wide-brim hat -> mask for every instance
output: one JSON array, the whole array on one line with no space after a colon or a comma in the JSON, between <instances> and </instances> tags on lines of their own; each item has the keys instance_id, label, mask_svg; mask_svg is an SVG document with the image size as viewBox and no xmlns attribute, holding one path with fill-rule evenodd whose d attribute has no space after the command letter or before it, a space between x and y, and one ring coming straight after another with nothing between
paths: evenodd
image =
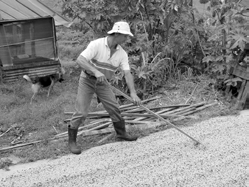
<instances>
[{"instance_id":1,"label":"wide-brim hat","mask_svg":"<svg viewBox=\"0 0 249 187\"><path fill-rule=\"evenodd\" d=\"M112 30L111 30L106 33L110 34L117 33L128 35L133 37L134 35L131 33L129 24L127 22L123 21L118 21L120 22L116 22L113 26Z\"/></svg>"}]
</instances>

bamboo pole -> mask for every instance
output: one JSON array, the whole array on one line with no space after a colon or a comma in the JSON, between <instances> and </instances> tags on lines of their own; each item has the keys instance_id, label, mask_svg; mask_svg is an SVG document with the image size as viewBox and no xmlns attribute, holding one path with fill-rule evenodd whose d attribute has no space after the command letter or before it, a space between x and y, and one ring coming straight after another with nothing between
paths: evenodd
<instances>
[{"instance_id":1,"label":"bamboo pole","mask_svg":"<svg viewBox=\"0 0 249 187\"><path fill-rule=\"evenodd\" d=\"M82 133L80 132L85 132L89 131L98 130L99 129L108 127L111 123L112 122L106 122L106 123L98 125L98 126L90 128L91 129L85 129L80 131L80 130L79 128L78 134ZM66 133L68 132L63 132L65 133L58 134L54 137L60 137L68 134Z\"/></svg>"},{"instance_id":2,"label":"bamboo pole","mask_svg":"<svg viewBox=\"0 0 249 187\"><path fill-rule=\"evenodd\" d=\"M121 113L121 116L126 117L142 117L146 118L150 117L154 117L154 115L146 113L147 114L135 113ZM90 114L90 112L88 116L92 119L94 118L105 117L109 117L109 114ZM174 114L170 115L164 114L160 114L161 117L166 118L178 117L182 117L182 115L176 115L178 114L172 115ZM67 119L63 120L66 122L77 119L77 118L81 118L81 116L78 116L73 118Z\"/></svg>"},{"instance_id":3,"label":"bamboo pole","mask_svg":"<svg viewBox=\"0 0 249 187\"><path fill-rule=\"evenodd\" d=\"M181 113L182 112L187 111L191 109L191 110L196 108L197 107L201 106L205 104L205 102L201 102L201 103L194 104L186 107L175 109L174 111L170 111L166 113L162 113L162 114L166 114L169 115L173 113L177 115Z\"/></svg>"},{"instance_id":4,"label":"bamboo pole","mask_svg":"<svg viewBox=\"0 0 249 187\"><path fill-rule=\"evenodd\" d=\"M79 130L89 128L91 128L95 125L99 123L110 122L111 122L111 119L108 119L104 118L106 119L101 119L95 120L91 122L87 125L85 125L79 128Z\"/></svg>"},{"instance_id":5,"label":"bamboo pole","mask_svg":"<svg viewBox=\"0 0 249 187\"><path fill-rule=\"evenodd\" d=\"M123 111L135 110L139 108L138 106L130 106L132 107L128 107L120 109L120 111L122 111L125 112Z\"/></svg>"},{"instance_id":6,"label":"bamboo pole","mask_svg":"<svg viewBox=\"0 0 249 187\"><path fill-rule=\"evenodd\" d=\"M169 108L162 110L154 113L158 114L161 114L168 111L171 111L173 109L167 109ZM141 117L134 120L139 121L147 119L147 117Z\"/></svg>"},{"instance_id":7,"label":"bamboo pole","mask_svg":"<svg viewBox=\"0 0 249 187\"><path fill-rule=\"evenodd\" d=\"M154 115L146 113L145 114L135 113L134 114L128 113L121 113L122 116L126 116L130 117L128 116L135 117L154 117ZM164 118L175 117L182 117L182 115L172 114L167 115L169 114L160 114L160 116Z\"/></svg>"},{"instance_id":8,"label":"bamboo pole","mask_svg":"<svg viewBox=\"0 0 249 187\"><path fill-rule=\"evenodd\" d=\"M48 141L46 140L39 140L37 141L36 141L28 143L20 144L13 146L11 146L3 148L0 149L0 152L14 149L22 147L24 147L32 145L43 142L44 141Z\"/></svg>"},{"instance_id":9,"label":"bamboo pole","mask_svg":"<svg viewBox=\"0 0 249 187\"><path fill-rule=\"evenodd\" d=\"M54 141L69 137L65 133L67 133L66 131L64 134L63 132L63 136L57 136L43 140L39 140L27 143L20 144L13 146L11 146L3 148L0 149L0 152L6 151L23 147L29 146L40 143L48 141ZM78 134L78 136L86 136L97 135L110 133L114 133L114 128L104 128L106 129L96 130L91 130L80 131ZM155 127L160 125L162 124L156 123L152 126L150 124L144 125L137 125L127 126L127 130L130 130L135 128L139 129L143 130L142 129Z\"/></svg>"},{"instance_id":10,"label":"bamboo pole","mask_svg":"<svg viewBox=\"0 0 249 187\"><path fill-rule=\"evenodd\" d=\"M185 103L186 104L191 100L194 94L194 93L198 86L198 84L197 84L192 92L190 96Z\"/></svg>"},{"instance_id":11,"label":"bamboo pole","mask_svg":"<svg viewBox=\"0 0 249 187\"><path fill-rule=\"evenodd\" d=\"M109 133L114 131L114 129L112 128L106 128L104 129L99 130L97 129L91 129L84 131L82 131L78 132L78 136L82 135L85 136L95 135ZM106 124L105 124L106 126L108 125Z\"/></svg>"},{"instance_id":12,"label":"bamboo pole","mask_svg":"<svg viewBox=\"0 0 249 187\"><path fill-rule=\"evenodd\" d=\"M189 106L189 104L182 104L180 105L168 105L164 106L152 107L147 107L151 110L153 110L165 108L176 108ZM138 108L136 109L135 109L127 111L128 112L140 112L144 111L144 109Z\"/></svg>"},{"instance_id":13,"label":"bamboo pole","mask_svg":"<svg viewBox=\"0 0 249 187\"><path fill-rule=\"evenodd\" d=\"M199 103L192 105L181 108L170 109L166 109L156 112L156 114L159 114L170 115L176 112L183 111L187 109L192 108L203 105L204 103L205 102L200 102L202 103ZM138 121L143 120L148 118L142 117L140 118L135 119Z\"/></svg>"},{"instance_id":14,"label":"bamboo pole","mask_svg":"<svg viewBox=\"0 0 249 187\"><path fill-rule=\"evenodd\" d=\"M178 112L178 115L186 116L190 113L189 112L195 113L196 111L197 113L196 108L191 108L193 109L188 109L184 111Z\"/></svg>"},{"instance_id":15,"label":"bamboo pole","mask_svg":"<svg viewBox=\"0 0 249 187\"><path fill-rule=\"evenodd\" d=\"M149 121L141 121L129 120L125 120L126 123L139 124L150 124L155 122Z\"/></svg>"},{"instance_id":16,"label":"bamboo pole","mask_svg":"<svg viewBox=\"0 0 249 187\"><path fill-rule=\"evenodd\" d=\"M132 107L132 109L137 108L139 107L137 106L132 103L124 105L122 105L118 108L121 109L125 110L130 107ZM144 103L155 100L161 98L161 96L156 96L142 101L140 102ZM64 112L65 115L71 115L75 112ZM101 113L106 112L107 114L107 111L103 110L101 111L97 111L94 113Z\"/></svg>"},{"instance_id":17,"label":"bamboo pole","mask_svg":"<svg viewBox=\"0 0 249 187\"><path fill-rule=\"evenodd\" d=\"M143 102L143 104L150 101L156 100L161 98L161 96L157 96L141 101L142 104ZM131 103L129 104L120 106L120 107L118 108L123 109L130 106L137 106L133 104L135 103Z\"/></svg>"},{"instance_id":18,"label":"bamboo pole","mask_svg":"<svg viewBox=\"0 0 249 187\"><path fill-rule=\"evenodd\" d=\"M202 103L198 103L187 107L181 108L180 108L166 112L162 113L162 115L171 115L173 114L177 116L177 115L181 115L183 116L179 118L184 119L185 119L187 114L185 114L186 112L193 111L193 114L196 109L196 107L202 106L204 103L205 102L200 102Z\"/></svg>"},{"instance_id":19,"label":"bamboo pole","mask_svg":"<svg viewBox=\"0 0 249 187\"><path fill-rule=\"evenodd\" d=\"M194 110L186 112L184 115L187 115L192 114L199 111L203 110L207 108L218 104L217 102L209 104L208 104L204 106L200 107L193 111ZM180 118L176 118L171 121L177 121L185 119L182 117L178 117Z\"/></svg>"},{"instance_id":20,"label":"bamboo pole","mask_svg":"<svg viewBox=\"0 0 249 187\"><path fill-rule=\"evenodd\" d=\"M7 133L15 126L12 126L5 131L5 132L0 135L0 137L5 136L3 135Z\"/></svg>"},{"instance_id":21,"label":"bamboo pole","mask_svg":"<svg viewBox=\"0 0 249 187\"><path fill-rule=\"evenodd\" d=\"M184 115L186 113L190 111L196 111L196 108L188 108L188 109L181 111L176 112L175 115Z\"/></svg>"},{"instance_id":22,"label":"bamboo pole","mask_svg":"<svg viewBox=\"0 0 249 187\"><path fill-rule=\"evenodd\" d=\"M108 135L97 142L97 144L100 144L105 141L111 138L116 134L112 133Z\"/></svg>"},{"instance_id":23,"label":"bamboo pole","mask_svg":"<svg viewBox=\"0 0 249 187\"><path fill-rule=\"evenodd\" d=\"M216 102L212 103L202 106L198 108L194 111L189 111L184 114L184 115L188 115L199 111L203 110L207 108L218 104L219 103Z\"/></svg>"}]
</instances>

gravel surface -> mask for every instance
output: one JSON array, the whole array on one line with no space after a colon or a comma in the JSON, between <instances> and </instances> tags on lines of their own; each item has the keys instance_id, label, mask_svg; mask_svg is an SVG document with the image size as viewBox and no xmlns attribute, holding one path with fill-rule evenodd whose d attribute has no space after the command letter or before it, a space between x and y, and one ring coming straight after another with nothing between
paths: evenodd
<instances>
[{"instance_id":1,"label":"gravel surface","mask_svg":"<svg viewBox=\"0 0 249 187\"><path fill-rule=\"evenodd\" d=\"M43 161L38 164L30 165L20 165L18 169L11 168L11 171L0 171L0 186L5 187L64 187L155 187L159 186L164 187L249 187L248 157L249 111L244 112L237 116L230 116L214 118L194 125L190 127L185 127L181 129L201 142L204 146L195 147L192 140L182 134L174 129L171 129L156 133L140 139L135 142L117 142L93 148L86 151L79 155L69 155L55 160Z\"/></svg>"}]
</instances>

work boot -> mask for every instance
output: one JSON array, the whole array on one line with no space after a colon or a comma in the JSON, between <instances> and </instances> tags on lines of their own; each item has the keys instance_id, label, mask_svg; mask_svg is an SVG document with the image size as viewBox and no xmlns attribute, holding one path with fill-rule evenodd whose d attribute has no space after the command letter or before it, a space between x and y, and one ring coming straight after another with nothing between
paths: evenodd
<instances>
[{"instance_id":1,"label":"work boot","mask_svg":"<svg viewBox=\"0 0 249 187\"><path fill-rule=\"evenodd\" d=\"M113 122L114 128L116 132L117 136L116 134L116 139L120 140L131 141L136 141L138 137L136 136L132 136L127 134L126 131L125 126L125 122L126 121L122 120L118 122Z\"/></svg>"},{"instance_id":2,"label":"work boot","mask_svg":"<svg viewBox=\"0 0 249 187\"><path fill-rule=\"evenodd\" d=\"M74 154L79 154L81 153L81 149L77 146L76 141L78 129L73 129L69 127L68 128L68 135L69 139L68 140L68 144L70 152L72 152Z\"/></svg>"}]
</instances>

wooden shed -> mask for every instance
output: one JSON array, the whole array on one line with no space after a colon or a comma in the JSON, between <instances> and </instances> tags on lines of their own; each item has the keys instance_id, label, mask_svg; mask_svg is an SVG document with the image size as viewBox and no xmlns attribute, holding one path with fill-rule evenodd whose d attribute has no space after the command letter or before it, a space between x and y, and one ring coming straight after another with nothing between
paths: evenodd
<instances>
[{"instance_id":1,"label":"wooden shed","mask_svg":"<svg viewBox=\"0 0 249 187\"><path fill-rule=\"evenodd\" d=\"M41 76L54 73L60 66L60 62L58 56L56 33L56 26L61 25L70 25L69 21L64 18L43 4L38 0L0 0L0 82L9 82L17 80L25 74L32 76Z\"/></svg>"}]
</instances>

